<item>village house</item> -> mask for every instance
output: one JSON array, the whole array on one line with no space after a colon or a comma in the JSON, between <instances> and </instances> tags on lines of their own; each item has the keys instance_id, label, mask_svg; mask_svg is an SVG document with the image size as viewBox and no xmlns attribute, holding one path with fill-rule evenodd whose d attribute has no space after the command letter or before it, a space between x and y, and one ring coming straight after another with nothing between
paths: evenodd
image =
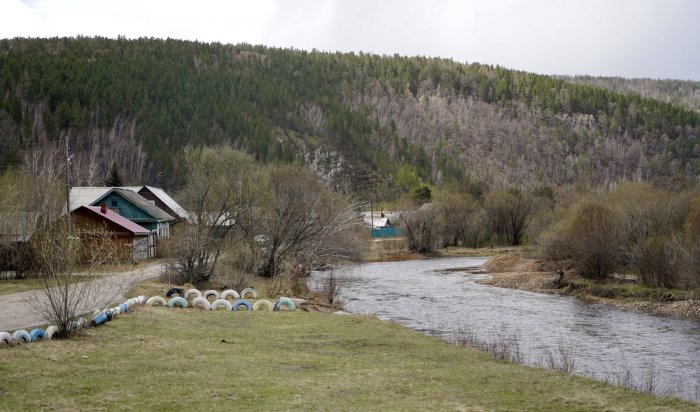
<instances>
[{"instance_id":1,"label":"village house","mask_svg":"<svg viewBox=\"0 0 700 412\"><path fill-rule=\"evenodd\" d=\"M154 242L150 237L156 236L148 230L110 209L104 203L100 206L81 206L72 212L73 226L76 234L84 240L89 240L91 233L103 230L110 233L112 245L111 251L115 255L109 260L128 261L135 262L149 258L154 257L153 249L148 246Z\"/></svg>"}]
</instances>

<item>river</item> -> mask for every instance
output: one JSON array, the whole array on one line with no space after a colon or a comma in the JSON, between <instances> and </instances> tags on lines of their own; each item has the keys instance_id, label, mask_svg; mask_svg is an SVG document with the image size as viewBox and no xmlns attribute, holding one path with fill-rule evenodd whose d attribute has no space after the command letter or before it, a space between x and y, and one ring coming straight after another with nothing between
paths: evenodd
<instances>
[{"instance_id":1,"label":"river","mask_svg":"<svg viewBox=\"0 0 700 412\"><path fill-rule=\"evenodd\" d=\"M474 282L486 258L442 258L400 262L370 263L340 268L334 271L344 281L340 296L345 312L374 315L381 319L394 321L428 334L455 341L467 334L487 342L505 342L518 349L522 363L544 367L550 362L568 365L573 373L609 382L700 402L700 322L629 311L603 304L588 304L574 298L547 295L481 285ZM308 282L311 289L319 289L331 272L314 272Z\"/></svg>"}]
</instances>

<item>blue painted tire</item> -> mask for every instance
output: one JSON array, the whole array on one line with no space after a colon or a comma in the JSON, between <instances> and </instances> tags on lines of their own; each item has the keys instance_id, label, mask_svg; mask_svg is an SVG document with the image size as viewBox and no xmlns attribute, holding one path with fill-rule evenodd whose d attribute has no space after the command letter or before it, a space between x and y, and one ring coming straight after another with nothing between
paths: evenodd
<instances>
[{"instance_id":1,"label":"blue painted tire","mask_svg":"<svg viewBox=\"0 0 700 412\"><path fill-rule=\"evenodd\" d=\"M40 328L34 328L29 334L32 342L34 342L40 339L44 340L46 336L46 334L44 330Z\"/></svg>"},{"instance_id":2,"label":"blue painted tire","mask_svg":"<svg viewBox=\"0 0 700 412\"><path fill-rule=\"evenodd\" d=\"M232 289L228 289L221 293L219 297L221 299L227 299L228 297L232 297L235 299L239 299L240 297L239 293Z\"/></svg>"},{"instance_id":3,"label":"blue painted tire","mask_svg":"<svg viewBox=\"0 0 700 412\"><path fill-rule=\"evenodd\" d=\"M232 306L231 304L228 300L224 299L218 299L212 303L211 306L211 310L216 310L222 307L226 309L227 311L232 310Z\"/></svg>"},{"instance_id":4,"label":"blue painted tire","mask_svg":"<svg viewBox=\"0 0 700 412\"><path fill-rule=\"evenodd\" d=\"M192 300L191 306L194 307L198 307L205 310L209 310L211 309L211 305L209 301L204 297L197 297Z\"/></svg>"},{"instance_id":5,"label":"blue painted tire","mask_svg":"<svg viewBox=\"0 0 700 412\"><path fill-rule=\"evenodd\" d=\"M254 303L253 308L254 311L258 311L262 310L263 307L267 307L269 311L273 311L274 309L274 305L268 300L263 299L256 301L255 304Z\"/></svg>"},{"instance_id":6,"label":"blue painted tire","mask_svg":"<svg viewBox=\"0 0 700 412\"><path fill-rule=\"evenodd\" d=\"M123 303L119 305L119 306L121 313L128 313L129 310L129 306L127 304Z\"/></svg>"},{"instance_id":7,"label":"blue painted tire","mask_svg":"<svg viewBox=\"0 0 700 412\"><path fill-rule=\"evenodd\" d=\"M252 311L253 309L253 305L251 305L251 303L246 300L241 299L234 302L231 309L233 311L238 311L238 309L242 306L246 307L247 311Z\"/></svg>"},{"instance_id":8,"label":"blue painted tire","mask_svg":"<svg viewBox=\"0 0 700 412\"><path fill-rule=\"evenodd\" d=\"M181 297L183 297L186 295L185 294L182 288L176 287L174 287L172 288L166 292L166 297L170 298L173 296L171 295L177 294Z\"/></svg>"},{"instance_id":9,"label":"blue painted tire","mask_svg":"<svg viewBox=\"0 0 700 412\"><path fill-rule=\"evenodd\" d=\"M91 323L93 327L95 327L103 324L107 322L108 321L108 317L107 314L101 314L92 319Z\"/></svg>"},{"instance_id":10,"label":"blue painted tire","mask_svg":"<svg viewBox=\"0 0 700 412\"><path fill-rule=\"evenodd\" d=\"M0 345L13 345L14 343L14 339L13 337L10 333L6 332L0 332Z\"/></svg>"},{"instance_id":11,"label":"blue painted tire","mask_svg":"<svg viewBox=\"0 0 700 412\"><path fill-rule=\"evenodd\" d=\"M178 306L182 308L187 308L188 306L188 302L182 297L173 297L168 301L167 306L170 308L174 308L172 307Z\"/></svg>"},{"instance_id":12,"label":"blue painted tire","mask_svg":"<svg viewBox=\"0 0 700 412\"><path fill-rule=\"evenodd\" d=\"M296 306L294 302L290 299L285 297L281 297L275 304L274 307L274 311L280 311L282 306L286 306L288 311L294 311L296 310Z\"/></svg>"},{"instance_id":13,"label":"blue painted tire","mask_svg":"<svg viewBox=\"0 0 700 412\"><path fill-rule=\"evenodd\" d=\"M46 340L52 340L55 333L59 331L59 329L58 327L54 325L50 325L46 330Z\"/></svg>"},{"instance_id":14,"label":"blue painted tire","mask_svg":"<svg viewBox=\"0 0 700 412\"><path fill-rule=\"evenodd\" d=\"M20 329L21 330L16 330L12 335L12 337L15 343L19 343L21 342L26 343L30 343L31 342L31 338L29 334L26 330Z\"/></svg>"},{"instance_id":15,"label":"blue painted tire","mask_svg":"<svg viewBox=\"0 0 700 412\"><path fill-rule=\"evenodd\" d=\"M243 289L240 293L240 298L245 298L248 293L252 293L253 295L253 299L257 299L258 298L258 294L256 290L253 288L249 288L251 287Z\"/></svg>"},{"instance_id":16,"label":"blue painted tire","mask_svg":"<svg viewBox=\"0 0 700 412\"><path fill-rule=\"evenodd\" d=\"M148 299L146 304L150 306L158 306L158 305L162 306L166 306L168 304L167 303L164 298L163 298L159 296L154 296Z\"/></svg>"}]
</instances>

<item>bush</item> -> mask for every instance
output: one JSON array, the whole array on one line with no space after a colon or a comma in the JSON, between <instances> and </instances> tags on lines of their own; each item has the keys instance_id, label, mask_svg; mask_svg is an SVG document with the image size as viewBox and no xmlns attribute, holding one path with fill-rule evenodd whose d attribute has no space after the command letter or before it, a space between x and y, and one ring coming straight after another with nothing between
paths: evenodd
<instances>
[{"instance_id":1,"label":"bush","mask_svg":"<svg viewBox=\"0 0 700 412\"><path fill-rule=\"evenodd\" d=\"M551 231L543 235L542 245L544 248L543 255L554 260L571 259L573 263L580 271L581 276L589 279L602 280L619 268L622 260L622 243L625 235L621 230L616 214L609 208L597 202L588 201L572 212L572 214L555 225Z\"/></svg>"}]
</instances>

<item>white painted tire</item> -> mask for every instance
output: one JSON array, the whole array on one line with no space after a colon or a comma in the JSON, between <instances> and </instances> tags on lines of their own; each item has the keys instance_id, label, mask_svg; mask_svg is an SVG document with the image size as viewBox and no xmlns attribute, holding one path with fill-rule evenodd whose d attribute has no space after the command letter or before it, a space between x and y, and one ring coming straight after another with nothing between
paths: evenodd
<instances>
[{"instance_id":1,"label":"white painted tire","mask_svg":"<svg viewBox=\"0 0 700 412\"><path fill-rule=\"evenodd\" d=\"M191 306L195 307L199 307L205 310L209 310L211 309L211 305L207 299L203 297L197 297L192 300Z\"/></svg>"},{"instance_id":2,"label":"white painted tire","mask_svg":"<svg viewBox=\"0 0 700 412\"><path fill-rule=\"evenodd\" d=\"M219 293L215 290L207 290L207 291L203 293L203 297L207 299L210 297L214 297L215 301L217 299L219 299Z\"/></svg>"},{"instance_id":3,"label":"white painted tire","mask_svg":"<svg viewBox=\"0 0 700 412\"><path fill-rule=\"evenodd\" d=\"M143 295L141 295L136 298L136 303L141 305L145 303L146 301L146 297Z\"/></svg>"},{"instance_id":4,"label":"white painted tire","mask_svg":"<svg viewBox=\"0 0 700 412\"><path fill-rule=\"evenodd\" d=\"M240 295L236 291L232 289L228 289L221 293L222 294L218 297L221 299L227 299L228 297L232 297L235 299L239 299L240 297Z\"/></svg>"},{"instance_id":5,"label":"white painted tire","mask_svg":"<svg viewBox=\"0 0 700 412\"><path fill-rule=\"evenodd\" d=\"M29 343L31 342L31 338L29 334L26 330L22 329L18 330L16 330L12 335L12 337L15 343Z\"/></svg>"},{"instance_id":6,"label":"white painted tire","mask_svg":"<svg viewBox=\"0 0 700 412\"><path fill-rule=\"evenodd\" d=\"M185 292L185 298L188 299L193 296L196 297L202 297L202 293L197 289L190 289Z\"/></svg>"},{"instance_id":7,"label":"white painted tire","mask_svg":"<svg viewBox=\"0 0 700 412\"><path fill-rule=\"evenodd\" d=\"M6 332L0 332L0 345L13 345L14 343L14 339L13 337L10 333Z\"/></svg>"},{"instance_id":8,"label":"white painted tire","mask_svg":"<svg viewBox=\"0 0 700 412\"><path fill-rule=\"evenodd\" d=\"M166 306L166 302L164 298L159 296L153 296L147 300L147 305L152 306Z\"/></svg>"},{"instance_id":9,"label":"white painted tire","mask_svg":"<svg viewBox=\"0 0 700 412\"><path fill-rule=\"evenodd\" d=\"M245 299L248 293L250 293L254 296L252 296L253 299L257 299L258 298L258 294L256 290L253 288L249 288L251 287L243 289L240 293L240 298Z\"/></svg>"},{"instance_id":10,"label":"white painted tire","mask_svg":"<svg viewBox=\"0 0 700 412\"><path fill-rule=\"evenodd\" d=\"M274 305L268 300L262 299L257 301L256 301L253 306L253 311L258 311L262 310L263 307L267 307L268 311L273 311L274 309Z\"/></svg>"},{"instance_id":11,"label":"white painted tire","mask_svg":"<svg viewBox=\"0 0 700 412\"><path fill-rule=\"evenodd\" d=\"M232 305L228 300L219 298L211 304L211 310L216 310L222 307L223 307L228 311L232 310Z\"/></svg>"},{"instance_id":12,"label":"white painted tire","mask_svg":"<svg viewBox=\"0 0 700 412\"><path fill-rule=\"evenodd\" d=\"M46 340L52 340L55 333L58 332L59 328L58 327L54 325L50 325L46 330Z\"/></svg>"}]
</instances>

